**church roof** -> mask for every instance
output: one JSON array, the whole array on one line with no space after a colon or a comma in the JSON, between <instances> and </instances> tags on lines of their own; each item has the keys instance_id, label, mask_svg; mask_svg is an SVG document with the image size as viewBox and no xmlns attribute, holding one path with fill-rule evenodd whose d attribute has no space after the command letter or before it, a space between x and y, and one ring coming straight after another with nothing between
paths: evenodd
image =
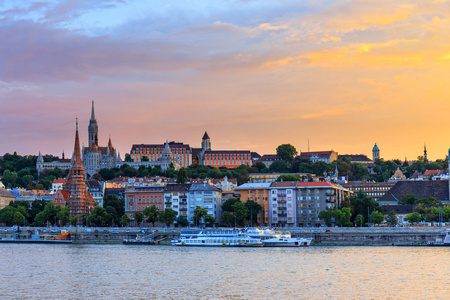
<instances>
[{"instance_id":1,"label":"church roof","mask_svg":"<svg viewBox=\"0 0 450 300\"><path fill-rule=\"evenodd\" d=\"M202 139L204 140L205 139L210 139L210 138L206 131L205 131L204 135Z\"/></svg>"},{"instance_id":2,"label":"church roof","mask_svg":"<svg viewBox=\"0 0 450 300\"><path fill-rule=\"evenodd\" d=\"M379 149L376 143L375 144L373 148L373 151L379 151Z\"/></svg>"}]
</instances>

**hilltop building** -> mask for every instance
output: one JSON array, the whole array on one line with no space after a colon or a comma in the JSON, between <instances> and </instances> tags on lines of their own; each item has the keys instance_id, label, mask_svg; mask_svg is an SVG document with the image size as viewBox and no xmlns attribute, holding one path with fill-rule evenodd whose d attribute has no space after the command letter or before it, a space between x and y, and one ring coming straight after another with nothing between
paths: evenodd
<instances>
[{"instance_id":1,"label":"hilltop building","mask_svg":"<svg viewBox=\"0 0 450 300\"><path fill-rule=\"evenodd\" d=\"M145 165L159 164L161 157L163 157L167 146L171 154L170 157L166 155L167 158L171 158L171 162L179 164L182 167L187 167L193 164L197 164L215 167L220 167L235 168L243 164L251 167L253 158L258 158L259 154L246 150L212 150L210 137L206 131L202 137L201 148L193 148L186 144L178 142L168 142L164 145L158 144L137 144L133 145L130 153L133 163L129 163L127 164L139 163Z\"/></svg>"},{"instance_id":2,"label":"hilltop building","mask_svg":"<svg viewBox=\"0 0 450 300\"><path fill-rule=\"evenodd\" d=\"M338 159L338 154L336 151L330 150L332 151L325 151L305 152L301 152L300 156L297 157L300 159L307 159L313 162L314 163L318 161L323 161L327 163L331 163L336 160Z\"/></svg>"}]
</instances>

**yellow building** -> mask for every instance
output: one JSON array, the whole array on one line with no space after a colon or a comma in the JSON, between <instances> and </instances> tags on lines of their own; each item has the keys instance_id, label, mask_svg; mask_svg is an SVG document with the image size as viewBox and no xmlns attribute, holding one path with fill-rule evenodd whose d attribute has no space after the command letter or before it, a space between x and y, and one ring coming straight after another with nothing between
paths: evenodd
<instances>
[{"instance_id":1,"label":"yellow building","mask_svg":"<svg viewBox=\"0 0 450 300\"><path fill-rule=\"evenodd\" d=\"M2 209L9 205L10 201L15 201L15 196L7 190L5 189L0 189L0 209Z\"/></svg>"},{"instance_id":2,"label":"yellow building","mask_svg":"<svg viewBox=\"0 0 450 300\"><path fill-rule=\"evenodd\" d=\"M245 203L249 200L252 200L257 203L261 205L262 209L258 215L257 220L252 220L255 221L261 226L269 226L269 192L271 183L246 183L234 189L234 194L238 196L241 202Z\"/></svg>"},{"instance_id":3,"label":"yellow building","mask_svg":"<svg viewBox=\"0 0 450 300\"><path fill-rule=\"evenodd\" d=\"M294 175L298 176L303 179L308 177L308 175L313 176L315 176L314 175L307 173L250 173L249 175L251 184L252 183L269 183L274 182L277 180L279 176L284 175Z\"/></svg>"}]
</instances>

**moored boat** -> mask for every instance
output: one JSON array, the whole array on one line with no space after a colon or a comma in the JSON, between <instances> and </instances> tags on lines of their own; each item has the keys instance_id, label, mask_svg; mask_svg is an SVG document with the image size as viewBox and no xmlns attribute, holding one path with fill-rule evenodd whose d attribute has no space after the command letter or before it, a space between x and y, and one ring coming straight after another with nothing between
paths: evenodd
<instances>
[{"instance_id":1,"label":"moored boat","mask_svg":"<svg viewBox=\"0 0 450 300\"><path fill-rule=\"evenodd\" d=\"M262 247L263 243L258 239L249 237L248 235L243 233L239 233L235 235L225 236L217 236L199 233L197 236L185 237L181 237L177 240L172 240L170 244L177 246L207 246L238 247Z\"/></svg>"}]
</instances>

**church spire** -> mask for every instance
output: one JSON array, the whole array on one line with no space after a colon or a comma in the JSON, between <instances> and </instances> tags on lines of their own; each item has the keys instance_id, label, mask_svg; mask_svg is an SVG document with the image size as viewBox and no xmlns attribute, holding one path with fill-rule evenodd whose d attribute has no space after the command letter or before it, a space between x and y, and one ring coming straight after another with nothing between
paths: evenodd
<instances>
[{"instance_id":1,"label":"church spire","mask_svg":"<svg viewBox=\"0 0 450 300\"><path fill-rule=\"evenodd\" d=\"M91 116L91 120L95 120L95 116L94 105L94 100L92 100L92 107Z\"/></svg>"},{"instance_id":2,"label":"church spire","mask_svg":"<svg viewBox=\"0 0 450 300\"><path fill-rule=\"evenodd\" d=\"M426 143L424 143L424 160L427 160L427 154Z\"/></svg>"},{"instance_id":3,"label":"church spire","mask_svg":"<svg viewBox=\"0 0 450 300\"><path fill-rule=\"evenodd\" d=\"M96 120L95 117L94 105L94 101L92 101L92 107L91 118L89 122L88 132L89 140L89 147L93 147L93 145L94 143L97 147L98 145L98 125Z\"/></svg>"},{"instance_id":4,"label":"church spire","mask_svg":"<svg viewBox=\"0 0 450 300\"><path fill-rule=\"evenodd\" d=\"M72 162L72 166L82 167L81 151L80 146L78 128L78 117L76 120L76 129L75 140L73 156Z\"/></svg>"}]
</instances>

